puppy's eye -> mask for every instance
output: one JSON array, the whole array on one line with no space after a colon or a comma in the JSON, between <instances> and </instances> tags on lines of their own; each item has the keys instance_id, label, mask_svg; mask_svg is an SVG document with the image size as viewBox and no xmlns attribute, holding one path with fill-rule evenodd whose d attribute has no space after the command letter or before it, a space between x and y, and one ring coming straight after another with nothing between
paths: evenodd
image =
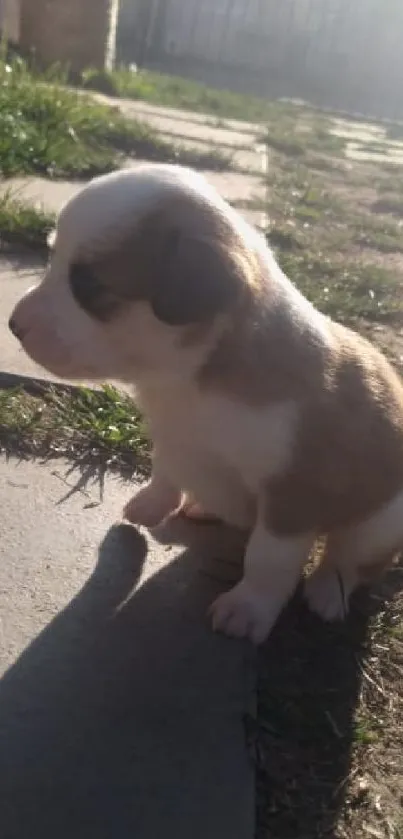
<instances>
[{"instance_id":1,"label":"puppy's eye","mask_svg":"<svg viewBox=\"0 0 403 839\"><path fill-rule=\"evenodd\" d=\"M69 284L74 298L79 306L90 315L101 320L106 320L112 315L116 308L118 302L115 296L106 288L102 284L94 272L91 266L85 263L76 262L70 266L69 277Z\"/></svg>"},{"instance_id":2,"label":"puppy's eye","mask_svg":"<svg viewBox=\"0 0 403 839\"><path fill-rule=\"evenodd\" d=\"M69 275L69 284L76 302L85 309L91 305L95 296L101 291L100 284L89 266L83 263L75 263L71 265Z\"/></svg>"}]
</instances>

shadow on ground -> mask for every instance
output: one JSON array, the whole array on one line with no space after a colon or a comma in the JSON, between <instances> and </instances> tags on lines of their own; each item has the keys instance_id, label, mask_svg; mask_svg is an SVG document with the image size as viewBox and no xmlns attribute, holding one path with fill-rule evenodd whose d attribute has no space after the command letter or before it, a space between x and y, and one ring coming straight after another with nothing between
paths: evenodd
<instances>
[{"instance_id":1,"label":"shadow on ground","mask_svg":"<svg viewBox=\"0 0 403 839\"><path fill-rule=\"evenodd\" d=\"M82 590L27 648L0 681L0 788L1 834L4 839L24 839L29 836L45 839L70 839L77 837L158 839L166 836L220 839L249 836L253 807L242 721L248 694L248 650L244 645L214 636L205 620L206 606L221 587L200 572L196 555L189 550L159 570L136 589L147 553L146 541L129 524L112 527L100 547L97 568Z\"/></svg>"},{"instance_id":2,"label":"shadow on ground","mask_svg":"<svg viewBox=\"0 0 403 839\"><path fill-rule=\"evenodd\" d=\"M0 796L3 839L90 837L156 839L164 836L189 837L189 824L194 839L227 839L249 835L239 823L239 813L247 811L247 794L243 803L237 768L244 759L244 737L239 725L249 686L240 684L239 645L212 634L203 616L212 597L221 587L216 578L236 579L240 568L229 561L239 551L240 535L224 536L210 571L200 575L199 561L192 547L192 532L177 521L171 535L160 533L160 542L185 541L187 550L137 588L147 552L146 542L134 528L122 524L111 529L100 547L97 568L80 593L27 648L0 682ZM297 594L259 655L258 720L245 713L246 743L256 762L258 792L257 839L312 839L336 836L336 824L346 796L351 751L356 735L354 716L361 682L369 621L402 579L391 571L377 597L359 596L352 616L344 626L330 628L310 614ZM193 526L203 553L216 535L213 528ZM219 738L225 737L225 756Z\"/></svg>"},{"instance_id":3,"label":"shadow on ground","mask_svg":"<svg viewBox=\"0 0 403 839\"><path fill-rule=\"evenodd\" d=\"M375 591L358 593L353 600L351 615L344 624L327 625L309 612L300 599L289 607L276 627L269 641L260 651L259 666L258 723L256 734L256 750L258 801L258 839L321 839L357 835L357 824L360 832L366 813L366 787L357 785L358 795L350 793L351 780L365 779L370 771L365 750L372 751L370 722L357 723L356 712L365 677L371 683L376 702L389 701L386 692L383 699L376 694L382 689L367 673L367 662L372 660L372 633L380 628L377 623L388 615L388 604L403 587L402 575L397 567L387 575ZM361 752L352 765L352 751L361 748ZM342 818L347 831L336 828Z\"/></svg>"}]
</instances>

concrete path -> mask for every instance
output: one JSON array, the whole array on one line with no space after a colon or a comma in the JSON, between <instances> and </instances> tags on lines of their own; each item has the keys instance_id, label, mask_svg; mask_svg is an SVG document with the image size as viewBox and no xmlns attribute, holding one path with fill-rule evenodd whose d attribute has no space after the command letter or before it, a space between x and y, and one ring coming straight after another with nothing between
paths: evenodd
<instances>
[{"instance_id":1,"label":"concrete path","mask_svg":"<svg viewBox=\"0 0 403 839\"><path fill-rule=\"evenodd\" d=\"M225 153L230 152L234 164L237 168L258 173L260 169L259 159L263 150L261 139L264 133L264 127L260 124L235 120L226 120L210 115L183 110L158 106L138 100L112 97L95 92L74 90L76 94L89 95L97 101L121 111L126 117L146 122L154 128L167 140L177 142L183 147L206 152L208 147L221 149Z\"/></svg>"},{"instance_id":2,"label":"concrete path","mask_svg":"<svg viewBox=\"0 0 403 839\"><path fill-rule=\"evenodd\" d=\"M177 108L169 108L142 100L112 97L107 95L91 91L91 96L98 101L109 106L116 107L127 115L136 118L147 120L153 117L159 117L186 123L193 125L205 126L233 131L239 134L247 134L257 137L262 133L262 126L258 123L236 119L216 117L212 114L198 112ZM89 91L81 90L82 95L88 95Z\"/></svg>"},{"instance_id":3,"label":"concrete path","mask_svg":"<svg viewBox=\"0 0 403 839\"><path fill-rule=\"evenodd\" d=\"M212 634L205 615L209 603L223 585L203 570L201 555L212 557L221 537L220 556L225 554L222 534L195 527L181 533L188 549L163 547L128 525L117 524L122 505L134 489L107 475L103 503L97 482L72 492L79 477L66 462L42 465L0 460L0 503L2 510L2 538L0 546L0 773L1 834L4 839L88 839L245 839L252 839L254 828L254 782L242 718L253 710L253 661L248 647ZM240 549L233 541L226 541L227 554L234 560Z\"/></svg>"},{"instance_id":4,"label":"concrete path","mask_svg":"<svg viewBox=\"0 0 403 839\"><path fill-rule=\"evenodd\" d=\"M260 156L259 161L261 176L245 173L229 171L218 172L212 171L206 171L202 173L227 201L233 204L242 206L241 212L248 220L252 224L263 228L265 224L265 215L262 210L244 209L245 202L258 201L264 202L264 160ZM4 190L11 190L15 197L57 213L63 204L83 187L83 181L48 180L40 177L16 177L0 184L0 192L3 185ZM129 168L133 168L146 161L127 159L124 164Z\"/></svg>"}]
</instances>

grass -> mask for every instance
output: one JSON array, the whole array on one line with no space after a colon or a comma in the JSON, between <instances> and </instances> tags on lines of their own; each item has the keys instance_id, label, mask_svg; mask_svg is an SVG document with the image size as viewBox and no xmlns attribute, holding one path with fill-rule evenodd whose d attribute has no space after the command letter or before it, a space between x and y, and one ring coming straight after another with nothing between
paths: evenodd
<instances>
[{"instance_id":1,"label":"grass","mask_svg":"<svg viewBox=\"0 0 403 839\"><path fill-rule=\"evenodd\" d=\"M401 322L403 313L402 302L396 294L396 279L391 271L369 264L362 264L351 262L332 262L330 258L323 254L316 255L310 252L296 253L279 252L280 264L289 277L320 310L337 320L352 323L359 317L375 323L384 322Z\"/></svg>"},{"instance_id":2,"label":"grass","mask_svg":"<svg viewBox=\"0 0 403 839\"><path fill-rule=\"evenodd\" d=\"M0 198L0 244L15 247L27 247L47 253L47 237L55 225L55 217L53 213L26 203L11 191L6 191Z\"/></svg>"},{"instance_id":3,"label":"grass","mask_svg":"<svg viewBox=\"0 0 403 839\"><path fill-rule=\"evenodd\" d=\"M385 253L401 253L403 250L403 231L401 226L385 218L380 221L377 219L371 219L370 214L360 216L358 213L351 221L350 229L353 241L362 247L367 247Z\"/></svg>"},{"instance_id":4,"label":"grass","mask_svg":"<svg viewBox=\"0 0 403 839\"><path fill-rule=\"evenodd\" d=\"M61 456L103 467L113 467L125 472L147 471L149 467L149 448L143 422L132 401L107 384L100 391L81 388L73 389L51 385L47 386L33 383L30 392L21 388L0 391L0 450L7 453L19 454L23 456L57 457Z\"/></svg>"},{"instance_id":5,"label":"grass","mask_svg":"<svg viewBox=\"0 0 403 839\"><path fill-rule=\"evenodd\" d=\"M0 173L5 177L24 174L36 174L54 177L86 178L117 168L127 156L170 162L181 162L188 165L222 169L228 164L228 157L220 152L201 152L184 149L179 145L163 140L156 131L144 122L126 118L116 109L98 103L65 87L62 76L54 71L40 76L33 73L22 59L16 57L9 63L0 58Z\"/></svg>"},{"instance_id":6,"label":"grass","mask_svg":"<svg viewBox=\"0 0 403 839\"><path fill-rule=\"evenodd\" d=\"M262 139L269 147L288 156L304 159L309 157L312 152L323 154L329 153L340 155L345 149L345 140L332 134L329 129L328 123L323 119L312 119L310 127L304 123L299 127L296 117L297 113L296 109L293 115L286 113L282 115L280 110L280 119L273 120Z\"/></svg>"},{"instance_id":7,"label":"grass","mask_svg":"<svg viewBox=\"0 0 403 839\"><path fill-rule=\"evenodd\" d=\"M271 147L267 180L267 212L271 225L267 235L284 270L313 303L330 316L354 325L360 320L373 325L381 323L399 326L403 323L403 229L399 221L391 218L392 213L397 219L402 205L401 198L394 195L383 196L382 201L365 203L356 179L367 185L373 183L366 167L365 176L357 162L352 171L339 169L339 150L335 149L333 156L328 152L329 166L317 171L315 154L310 147L303 157L286 152L289 135L297 139L321 134L318 115L314 118L312 130L299 133L300 115L296 111L294 131L288 124L283 147L280 142L275 150ZM400 259L402 254L402 272L396 271L396 260ZM374 167L374 175L379 179L379 170ZM325 118L323 131L328 130Z\"/></svg>"},{"instance_id":8,"label":"grass","mask_svg":"<svg viewBox=\"0 0 403 839\"><path fill-rule=\"evenodd\" d=\"M192 80L144 70L133 72L127 68L117 69L111 72L100 72L90 68L83 75L83 85L88 88L97 90L112 95L141 100L165 107L170 107L209 114L222 119L230 118L260 123L272 118L279 106L264 99L228 91L211 88ZM283 105L282 110L287 111L287 106Z\"/></svg>"}]
</instances>

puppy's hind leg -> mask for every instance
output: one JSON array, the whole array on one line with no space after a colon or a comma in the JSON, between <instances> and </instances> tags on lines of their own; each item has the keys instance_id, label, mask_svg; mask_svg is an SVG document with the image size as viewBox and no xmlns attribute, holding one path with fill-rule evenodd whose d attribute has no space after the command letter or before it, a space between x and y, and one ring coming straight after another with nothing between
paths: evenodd
<instances>
[{"instance_id":1,"label":"puppy's hind leg","mask_svg":"<svg viewBox=\"0 0 403 839\"><path fill-rule=\"evenodd\" d=\"M351 594L359 586L369 584L386 569L396 555L403 547L403 491L400 491L394 498L369 518L347 528L335 532L328 537L326 551L321 563L308 578L305 585L305 595L311 609L328 621L343 619L348 613Z\"/></svg>"}]
</instances>

